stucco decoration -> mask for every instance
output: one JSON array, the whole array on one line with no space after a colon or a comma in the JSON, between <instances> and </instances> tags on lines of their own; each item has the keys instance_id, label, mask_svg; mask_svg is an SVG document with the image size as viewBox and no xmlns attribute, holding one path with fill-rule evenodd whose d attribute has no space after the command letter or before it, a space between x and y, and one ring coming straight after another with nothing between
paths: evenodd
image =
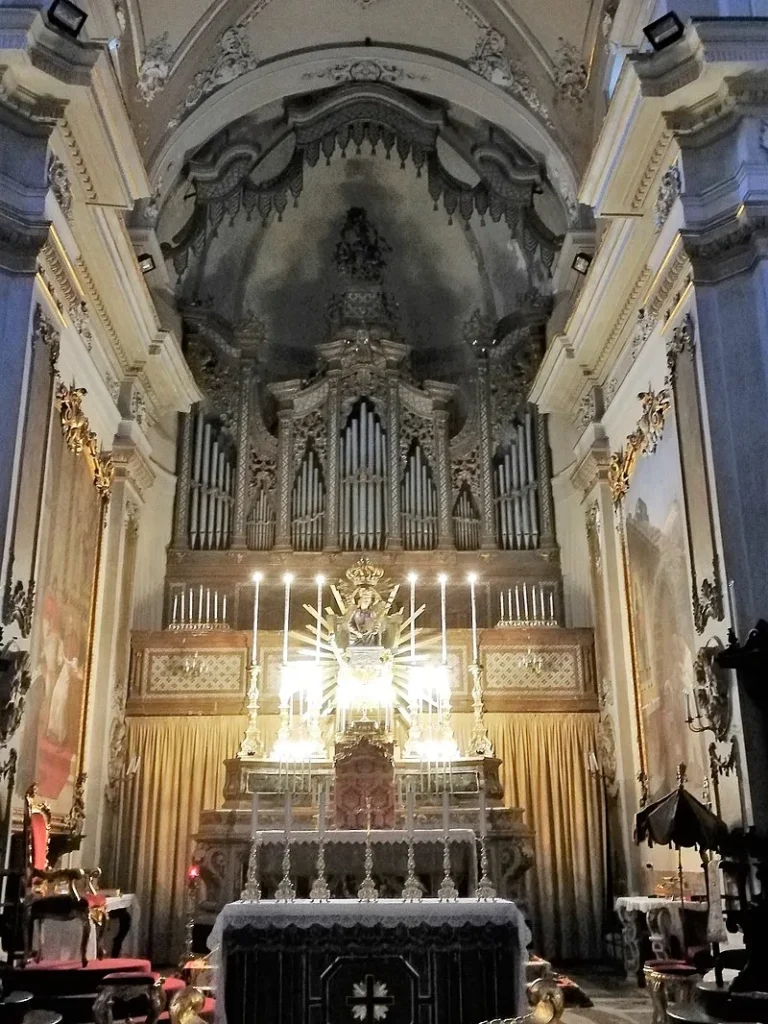
<instances>
[{"instance_id":1,"label":"stucco decoration","mask_svg":"<svg viewBox=\"0 0 768 1024\"><path fill-rule=\"evenodd\" d=\"M538 95L527 74L519 63L507 55L507 40L501 32L488 26L477 40L474 51L467 61L467 67L480 76L507 91L540 117L549 128L555 128L550 112Z\"/></svg>"},{"instance_id":2,"label":"stucco decoration","mask_svg":"<svg viewBox=\"0 0 768 1024\"><path fill-rule=\"evenodd\" d=\"M257 67L258 62L246 34L246 26L238 24L226 30L219 38L215 54L207 66L195 75L184 99L173 118L168 123L169 128L176 127L187 113L196 107L208 96L223 86L233 81Z\"/></svg>"},{"instance_id":3,"label":"stucco decoration","mask_svg":"<svg viewBox=\"0 0 768 1024\"><path fill-rule=\"evenodd\" d=\"M48 180L49 186L66 220L70 221L71 217L73 200L71 187L65 164L54 154L51 159L48 169Z\"/></svg>"},{"instance_id":4,"label":"stucco decoration","mask_svg":"<svg viewBox=\"0 0 768 1024\"><path fill-rule=\"evenodd\" d=\"M148 106L164 88L170 74L171 63L173 58L173 50L168 41L168 31L150 41L145 52L139 71L136 86L142 101Z\"/></svg>"},{"instance_id":5,"label":"stucco decoration","mask_svg":"<svg viewBox=\"0 0 768 1024\"><path fill-rule=\"evenodd\" d=\"M581 105L588 87L588 71L580 52L573 44L561 38L559 46L555 53L553 63L554 79L558 97L562 100L568 101L577 107Z\"/></svg>"}]
</instances>

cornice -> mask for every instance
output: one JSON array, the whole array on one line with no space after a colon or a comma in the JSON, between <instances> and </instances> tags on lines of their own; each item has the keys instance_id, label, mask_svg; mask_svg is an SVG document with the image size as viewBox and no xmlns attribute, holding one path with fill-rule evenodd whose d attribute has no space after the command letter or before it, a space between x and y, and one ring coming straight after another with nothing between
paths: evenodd
<instances>
[{"instance_id":1,"label":"cornice","mask_svg":"<svg viewBox=\"0 0 768 1024\"><path fill-rule=\"evenodd\" d=\"M118 434L115 438L111 453L117 479L123 478L131 484L139 496L143 498L144 492L152 486L155 480L156 476L149 459L138 447L133 440Z\"/></svg>"},{"instance_id":2,"label":"cornice","mask_svg":"<svg viewBox=\"0 0 768 1024\"><path fill-rule=\"evenodd\" d=\"M751 270L758 261L768 256L768 208L762 206L749 210L742 205L736 215L703 231L684 229L681 234L686 254L690 260L693 270L693 278L696 283L714 283Z\"/></svg>"},{"instance_id":3,"label":"cornice","mask_svg":"<svg viewBox=\"0 0 768 1024\"><path fill-rule=\"evenodd\" d=\"M608 479L612 454L609 440L604 434L599 426L593 425L591 431L591 443L570 473L570 480L575 490L579 491L586 497L598 481Z\"/></svg>"}]
</instances>

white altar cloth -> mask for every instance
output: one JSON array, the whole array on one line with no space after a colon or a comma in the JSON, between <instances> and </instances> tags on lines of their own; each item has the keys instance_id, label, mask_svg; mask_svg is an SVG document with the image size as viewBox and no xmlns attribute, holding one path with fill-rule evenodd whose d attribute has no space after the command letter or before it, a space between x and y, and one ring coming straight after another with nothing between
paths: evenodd
<instances>
[{"instance_id":1,"label":"white altar cloth","mask_svg":"<svg viewBox=\"0 0 768 1024\"><path fill-rule=\"evenodd\" d=\"M418 902L404 902L398 899L385 899L364 903L350 899L320 903L298 899L291 903L264 900L252 902L242 901L227 904L221 911L208 938L208 946L212 953L211 959L217 970L215 985L219 996L216 1001L216 1024L226 1024L224 992L224 959L217 955L227 930L242 927L285 927L289 925L307 928L316 925L351 927L362 924L372 927L394 927L405 922L410 924L443 922L455 925L488 923L493 924L514 923L519 944L516 951L517 991L519 995L518 1015L527 1012L526 979L527 947L531 940L531 933L522 914L514 902L506 900L484 901L461 899L451 902L428 898Z\"/></svg>"},{"instance_id":2,"label":"white altar cloth","mask_svg":"<svg viewBox=\"0 0 768 1024\"><path fill-rule=\"evenodd\" d=\"M365 844L367 832L363 829L355 830L328 830L325 834L326 844L346 843L357 844ZM406 843L409 835L405 829L372 829L370 834L372 843ZM413 835L415 843L442 842L444 833L442 829L415 829ZM454 828L449 830L449 842L454 843L477 843L475 831L467 828ZM290 844L318 842L319 832L314 829L290 831ZM285 830L258 830L261 842L267 844L284 842Z\"/></svg>"}]
</instances>

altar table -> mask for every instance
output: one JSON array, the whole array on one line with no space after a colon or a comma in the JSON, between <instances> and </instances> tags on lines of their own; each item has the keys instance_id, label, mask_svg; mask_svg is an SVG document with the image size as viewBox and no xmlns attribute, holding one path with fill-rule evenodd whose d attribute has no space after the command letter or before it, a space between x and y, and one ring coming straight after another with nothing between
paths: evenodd
<instances>
[{"instance_id":1,"label":"altar table","mask_svg":"<svg viewBox=\"0 0 768 1024\"><path fill-rule=\"evenodd\" d=\"M479 902L468 898L448 903L433 899L410 903L389 899L366 903L345 899L316 904L304 899L285 904L270 900L229 903L220 913L208 940L217 968L217 1024L371 1024L382 1019L388 1024L475 1024L486 1019L515 1016L525 1011L525 968L530 932L517 906L510 901Z\"/></svg>"}]
</instances>

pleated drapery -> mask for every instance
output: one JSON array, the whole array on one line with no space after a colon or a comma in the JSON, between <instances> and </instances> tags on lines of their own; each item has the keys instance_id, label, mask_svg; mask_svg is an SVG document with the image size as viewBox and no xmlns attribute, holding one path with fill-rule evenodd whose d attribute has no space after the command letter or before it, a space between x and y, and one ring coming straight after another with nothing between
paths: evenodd
<instances>
[{"instance_id":1,"label":"pleated drapery","mask_svg":"<svg viewBox=\"0 0 768 1024\"><path fill-rule=\"evenodd\" d=\"M488 730L501 765L506 805L525 807L525 821L534 831L535 864L526 878L526 901L534 929L534 949L554 959L597 959L601 954L605 840L599 787L587 770L588 754L596 748L596 715L498 713L486 715ZM224 760L236 754L247 723L242 716L176 716L128 718L128 763L138 763L138 772L121 795L117 883L126 891L136 891L141 903L141 949L160 964L176 960L183 946L187 909L185 904L186 878L201 810L223 805ZM466 749L472 729L472 714L455 714L454 729L461 749ZM265 747L269 750L277 732L278 716L265 714L261 719Z\"/></svg>"}]
</instances>

